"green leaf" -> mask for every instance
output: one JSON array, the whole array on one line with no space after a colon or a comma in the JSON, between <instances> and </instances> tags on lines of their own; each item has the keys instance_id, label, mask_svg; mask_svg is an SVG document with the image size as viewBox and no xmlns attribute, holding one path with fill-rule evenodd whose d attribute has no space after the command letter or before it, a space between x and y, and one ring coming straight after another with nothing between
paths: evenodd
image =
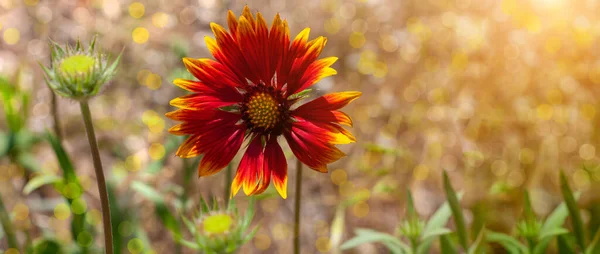
<instances>
[{"instance_id":1,"label":"green leaf","mask_svg":"<svg viewBox=\"0 0 600 254\"><path fill-rule=\"evenodd\" d=\"M63 176L66 182L78 182L74 168L74 167L68 155L65 150L60 141L57 137L49 132L48 131L46 137L50 144L59 162L60 167L63 173Z\"/></svg>"},{"instance_id":2,"label":"green leaf","mask_svg":"<svg viewBox=\"0 0 600 254\"><path fill-rule=\"evenodd\" d=\"M574 235L576 239L576 241L582 251L585 249L585 241L586 243L585 235L585 231L582 220L581 215L573 194L569 185L568 184L566 177L563 171L561 171L560 174L561 191L565 202L569 211L571 217L571 221Z\"/></svg>"},{"instance_id":3,"label":"green leaf","mask_svg":"<svg viewBox=\"0 0 600 254\"><path fill-rule=\"evenodd\" d=\"M469 248L468 250L468 254L477 254L482 253L483 248L485 241L485 236L486 232L485 227L481 229L477 237L473 243Z\"/></svg>"},{"instance_id":4,"label":"green leaf","mask_svg":"<svg viewBox=\"0 0 600 254\"><path fill-rule=\"evenodd\" d=\"M245 212L243 220L241 226L244 230L249 227L251 223L254 216L255 211L254 206L255 208L255 201L254 197L251 197L248 206Z\"/></svg>"},{"instance_id":5,"label":"green leaf","mask_svg":"<svg viewBox=\"0 0 600 254\"><path fill-rule=\"evenodd\" d=\"M539 238L540 239L544 239L548 237L553 237L555 236L569 233L570 232L566 229L561 227L562 228L557 228L551 229L547 231L541 231Z\"/></svg>"},{"instance_id":6,"label":"green leaf","mask_svg":"<svg viewBox=\"0 0 600 254\"><path fill-rule=\"evenodd\" d=\"M54 175L40 175L33 178L25 185L23 189L23 193L26 195L30 194L33 191L39 188L44 185L57 183L62 181L62 178L59 177Z\"/></svg>"},{"instance_id":7,"label":"green leaf","mask_svg":"<svg viewBox=\"0 0 600 254\"><path fill-rule=\"evenodd\" d=\"M455 222L456 228L456 232L460 243L465 250L469 249L468 246L468 234L466 228L465 220L456 193L452 187L451 183L446 171L443 172L444 183L444 187L449 205Z\"/></svg>"},{"instance_id":8,"label":"green leaf","mask_svg":"<svg viewBox=\"0 0 600 254\"><path fill-rule=\"evenodd\" d=\"M18 163L29 171L32 172L41 172L42 170L40 166L35 158L32 153L26 152L20 152L16 158Z\"/></svg>"},{"instance_id":9,"label":"green leaf","mask_svg":"<svg viewBox=\"0 0 600 254\"><path fill-rule=\"evenodd\" d=\"M182 235L178 222L168 208L161 194L159 193L153 188L143 183L138 181L134 181L131 186L131 188L139 193L149 200L153 202L155 206L155 211L160 220L165 227L171 232L173 237L176 242L180 240Z\"/></svg>"},{"instance_id":10,"label":"green leaf","mask_svg":"<svg viewBox=\"0 0 600 254\"><path fill-rule=\"evenodd\" d=\"M452 233L452 232L450 229L446 228L436 228L438 229L431 230L426 233L423 234L421 238L423 242L429 240L434 237Z\"/></svg>"},{"instance_id":11,"label":"green leaf","mask_svg":"<svg viewBox=\"0 0 600 254\"><path fill-rule=\"evenodd\" d=\"M0 223L2 226L7 238L8 247L11 248L17 248L18 250L18 243L14 229L14 227L9 215L4 205L2 197L0 195Z\"/></svg>"},{"instance_id":12,"label":"green leaf","mask_svg":"<svg viewBox=\"0 0 600 254\"><path fill-rule=\"evenodd\" d=\"M429 232L445 227L449 219L452 214L450 207L446 200L438 209L429 219L423 231L423 235L432 234ZM429 253L429 249L434 239L429 239L427 240L423 240L419 245L417 253ZM458 193L457 197L460 201L462 198L462 193Z\"/></svg>"},{"instance_id":13,"label":"green leaf","mask_svg":"<svg viewBox=\"0 0 600 254\"><path fill-rule=\"evenodd\" d=\"M591 243L588 246L585 252L585 254L595 254L600 253L600 247L598 244L600 241L600 229L596 231L594 238L593 238Z\"/></svg>"},{"instance_id":14,"label":"green leaf","mask_svg":"<svg viewBox=\"0 0 600 254\"><path fill-rule=\"evenodd\" d=\"M542 254L546 253L546 250L552 239L553 238L545 238L547 239L543 239L537 243L533 251L533 254Z\"/></svg>"},{"instance_id":15,"label":"green leaf","mask_svg":"<svg viewBox=\"0 0 600 254\"><path fill-rule=\"evenodd\" d=\"M49 142L59 162L60 167L63 173L64 184L67 185L73 184L81 190L81 185L77 177L71 160L60 141L56 136L49 132L46 133L46 138ZM85 218L85 213L81 214L74 214L71 223L71 231L72 237L75 241L79 234L85 231L90 231L90 229L86 228L87 224ZM66 200L70 205L73 201L72 197L67 196L60 190Z\"/></svg>"},{"instance_id":16,"label":"green leaf","mask_svg":"<svg viewBox=\"0 0 600 254\"><path fill-rule=\"evenodd\" d=\"M575 250L573 245L569 239L566 235L559 235L557 239L558 251L561 254L570 254L575 253Z\"/></svg>"},{"instance_id":17,"label":"green leaf","mask_svg":"<svg viewBox=\"0 0 600 254\"><path fill-rule=\"evenodd\" d=\"M35 241L33 245L33 253L36 254L60 254L65 253L59 241L58 241L54 239L47 239L46 238Z\"/></svg>"},{"instance_id":18,"label":"green leaf","mask_svg":"<svg viewBox=\"0 0 600 254\"><path fill-rule=\"evenodd\" d=\"M200 250L201 248L197 243L193 242L183 239L179 239L179 243L184 246L194 250Z\"/></svg>"},{"instance_id":19,"label":"green leaf","mask_svg":"<svg viewBox=\"0 0 600 254\"><path fill-rule=\"evenodd\" d=\"M569 214L569 212L565 202L563 202L558 206L553 210L553 211L548 217L542 226L541 231L542 232L551 230L558 227L562 227L562 226L565 222L565 221ZM575 200L579 199L580 194L576 193L574 196Z\"/></svg>"},{"instance_id":20,"label":"green leaf","mask_svg":"<svg viewBox=\"0 0 600 254\"><path fill-rule=\"evenodd\" d=\"M398 254L406 253L410 253L410 247L393 236L385 233L383 233L368 229L355 229L356 236L348 241L341 245L341 249L344 250L350 249L366 243L374 243L376 242L384 244L392 253L400 253Z\"/></svg>"},{"instance_id":21,"label":"green leaf","mask_svg":"<svg viewBox=\"0 0 600 254\"><path fill-rule=\"evenodd\" d=\"M291 100L298 99L302 99L308 97L313 90L311 89L306 89L302 91L292 95L288 98Z\"/></svg>"},{"instance_id":22,"label":"green leaf","mask_svg":"<svg viewBox=\"0 0 600 254\"><path fill-rule=\"evenodd\" d=\"M449 235L443 235L441 236L440 237L440 243L441 253L446 254L456 254L458 253L456 249L452 243L450 238Z\"/></svg>"},{"instance_id":23,"label":"green leaf","mask_svg":"<svg viewBox=\"0 0 600 254\"><path fill-rule=\"evenodd\" d=\"M527 247L520 242L516 239L506 234L497 232L489 231L489 229L486 233L486 240L489 242L495 242L501 245L511 254L527 253L528 251Z\"/></svg>"},{"instance_id":24,"label":"green leaf","mask_svg":"<svg viewBox=\"0 0 600 254\"><path fill-rule=\"evenodd\" d=\"M200 200L200 207L202 214L204 214L209 213L210 209L204 198L201 195Z\"/></svg>"},{"instance_id":25,"label":"green leaf","mask_svg":"<svg viewBox=\"0 0 600 254\"><path fill-rule=\"evenodd\" d=\"M248 234L245 237L242 242L242 244L244 244L251 240L256 234L259 228L259 226L255 226L257 227L254 227L252 231Z\"/></svg>"},{"instance_id":26,"label":"green leaf","mask_svg":"<svg viewBox=\"0 0 600 254\"><path fill-rule=\"evenodd\" d=\"M7 134L3 132L0 132L0 158L4 157L9 152L11 144L11 139L15 138L13 137L15 136L11 134Z\"/></svg>"},{"instance_id":27,"label":"green leaf","mask_svg":"<svg viewBox=\"0 0 600 254\"><path fill-rule=\"evenodd\" d=\"M444 227L447 223L449 219L452 214L450 207L447 201L446 201L438 209L429 219L424 229L424 235L429 234L431 234L427 232L440 228ZM460 192L457 196L458 200L462 200L462 195Z\"/></svg>"}]
</instances>

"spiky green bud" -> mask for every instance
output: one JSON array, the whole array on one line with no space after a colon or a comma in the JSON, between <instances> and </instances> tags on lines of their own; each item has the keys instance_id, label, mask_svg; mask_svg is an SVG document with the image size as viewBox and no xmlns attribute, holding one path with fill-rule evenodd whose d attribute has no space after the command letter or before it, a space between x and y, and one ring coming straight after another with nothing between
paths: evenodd
<instances>
[{"instance_id":1,"label":"spiky green bud","mask_svg":"<svg viewBox=\"0 0 600 254\"><path fill-rule=\"evenodd\" d=\"M61 96L81 101L84 101L98 94L103 85L110 81L117 71L117 67L120 61L121 54L110 64L108 56L96 48L96 37L94 37L87 50L82 47L81 42L77 41L74 48L68 44L63 48L53 41L50 42L51 54L51 65L48 69L45 65L40 64L45 73L45 79L48 86L55 92Z\"/></svg>"},{"instance_id":2,"label":"spiky green bud","mask_svg":"<svg viewBox=\"0 0 600 254\"><path fill-rule=\"evenodd\" d=\"M226 209L221 209L217 206L209 207L202 199L202 206L200 210L193 220L189 220L182 216L182 218L191 234L194 236L194 241L189 241L181 239L180 242L186 246L204 253L211 254L236 253L242 245L252 239L258 228L255 228L248 232L254 213L253 200L250 204L243 216L239 216L233 198Z\"/></svg>"}]
</instances>

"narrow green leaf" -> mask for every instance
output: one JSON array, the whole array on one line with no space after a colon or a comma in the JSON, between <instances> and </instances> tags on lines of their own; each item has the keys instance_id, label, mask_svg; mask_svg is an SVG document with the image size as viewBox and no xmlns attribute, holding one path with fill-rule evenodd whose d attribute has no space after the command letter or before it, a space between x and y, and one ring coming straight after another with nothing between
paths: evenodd
<instances>
[{"instance_id":1,"label":"narrow green leaf","mask_svg":"<svg viewBox=\"0 0 600 254\"><path fill-rule=\"evenodd\" d=\"M446 228L436 228L438 229L431 230L421 236L422 241L426 241L430 239L431 238L446 234L449 234L453 232L450 229Z\"/></svg>"},{"instance_id":2,"label":"narrow green leaf","mask_svg":"<svg viewBox=\"0 0 600 254\"><path fill-rule=\"evenodd\" d=\"M532 207L530 196L528 191L526 189L524 192L524 198L525 202L524 209L525 220L526 220L528 224L533 225L536 221L536 217Z\"/></svg>"},{"instance_id":3,"label":"narrow green leaf","mask_svg":"<svg viewBox=\"0 0 600 254\"><path fill-rule=\"evenodd\" d=\"M568 216L568 210L565 203L564 202L560 204L559 204L547 218L545 222L543 224L541 230L541 232L548 231L562 226Z\"/></svg>"},{"instance_id":4,"label":"narrow green leaf","mask_svg":"<svg viewBox=\"0 0 600 254\"><path fill-rule=\"evenodd\" d=\"M204 214L209 213L210 209L204 198L201 195L200 200L200 209L203 215Z\"/></svg>"},{"instance_id":5,"label":"narrow green leaf","mask_svg":"<svg viewBox=\"0 0 600 254\"><path fill-rule=\"evenodd\" d=\"M592 241L588 246L585 252L585 254L595 254L600 253L600 244L599 246L600 238L600 229L596 231L595 235L592 240Z\"/></svg>"},{"instance_id":6,"label":"narrow green leaf","mask_svg":"<svg viewBox=\"0 0 600 254\"><path fill-rule=\"evenodd\" d=\"M542 231L540 234L539 239L544 239L548 237L553 237L555 236L569 233L570 232L566 229L561 227L559 228L554 228L547 231Z\"/></svg>"},{"instance_id":7,"label":"narrow green leaf","mask_svg":"<svg viewBox=\"0 0 600 254\"><path fill-rule=\"evenodd\" d=\"M485 242L485 236L486 232L485 225L480 231L477 237L471 246L469 247L468 254L475 254L484 253L482 252Z\"/></svg>"},{"instance_id":8,"label":"narrow green leaf","mask_svg":"<svg viewBox=\"0 0 600 254\"><path fill-rule=\"evenodd\" d=\"M308 97L313 90L311 89L306 89L302 91L292 95L288 98L291 100L298 99L302 99Z\"/></svg>"},{"instance_id":9,"label":"narrow green leaf","mask_svg":"<svg viewBox=\"0 0 600 254\"><path fill-rule=\"evenodd\" d=\"M418 216L416 211L414 207L414 203L411 191L409 190L407 190L407 216L408 220L411 220L418 219Z\"/></svg>"},{"instance_id":10,"label":"narrow green leaf","mask_svg":"<svg viewBox=\"0 0 600 254\"><path fill-rule=\"evenodd\" d=\"M462 209L459 203L456 193L452 187L450 180L446 171L443 172L444 183L444 187L449 205L455 222L456 228L456 232L460 243L464 250L469 250L468 243L468 234L466 228L465 220L462 211Z\"/></svg>"},{"instance_id":11,"label":"narrow green leaf","mask_svg":"<svg viewBox=\"0 0 600 254\"><path fill-rule=\"evenodd\" d=\"M248 228L250 225L254 217L255 209L254 210L255 204L256 201L255 201L254 197L251 197L248 206L245 212L241 227L244 229Z\"/></svg>"},{"instance_id":12,"label":"narrow green leaf","mask_svg":"<svg viewBox=\"0 0 600 254\"><path fill-rule=\"evenodd\" d=\"M16 158L18 163L26 169L31 172L41 172L42 170L38 162L32 154L28 152L20 152Z\"/></svg>"},{"instance_id":13,"label":"narrow green leaf","mask_svg":"<svg viewBox=\"0 0 600 254\"><path fill-rule=\"evenodd\" d=\"M188 229L189 232L193 235L195 235L197 230L196 225L185 217L183 214L180 214L180 217Z\"/></svg>"},{"instance_id":14,"label":"narrow green leaf","mask_svg":"<svg viewBox=\"0 0 600 254\"><path fill-rule=\"evenodd\" d=\"M18 243L14 229L14 227L9 215L4 205L2 197L0 195L0 222L6 235L9 249L10 248L14 248L18 249L19 248Z\"/></svg>"},{"instance_id":15,"label":"narrow green leaf","mask_svg":"<svg viewBox=\"0 0 600 254\"><path fill-rule=\"evenodd\" d=\"M74 167L68 155L60 142L57 137L49 132L47 132L46 137L54 151L57 158L59 162L60 167L63 173L63 176L67 183L72 182L78 182L74 168Z\"/></svg>"},{"instance_id":16,"label":"narrow green leaf","mask_svg":"<svg viewBox=\"0 0 600 254\"><path fill-rule=\"evenodd\" d=\"M560 235L557 237L557 241L558 249L559 254L570 254L575 253L575 250L573 245L567 236L568 235Z\"/></svg>"},{"instance_id":17,"label":"narrow green leaf","mask_svg":"<svg viewBox=\"0 0 600 254\"><path fill-rule=\"evenodd\" d=\"M576 241L582 251L585 249L586 242L585 231L582 220L581 215L573 194L569 185L568 184L566 177L563 171L561 171L560 174L561 191L565 202L569 211L571 218L571 223L573 228L573 232L576 239Z\"/></svg>"},{"instance_id":18,"label":"narrow green leaf","mask_svg":"<svg viewBox=\"0 0 600 254\"><path fill-rule=\"evenodd\" d=\"M243 239L242 244L244 244L251 240L255 236L257 232L260 227L259 226L255 226L257 227L254 227L250 233L246 235L247 236Z\"/></svg>"},{"instance_id":19,"label":"narrow green leaf","mask_svg":"<svg viewBox=\"0 0 600 254\"><path fill-rule=\"evenodd\" d=\"M98 35L96 33L92 38L92 40L89 45L88 50L88 52L94 52L95 47L97 40Z\"/></svg>"},{"instance_id":20,"label":"narrow green leaf","mask_svg":"<svg viewBox=\"0 0 600 254\"><path fill-rule=\"evenodd\" d=\"M184 246L194 250L200 250L201 248L197 243L193 242L183 239L179 239L179 243Z\"/></svg>"},{"instance_id":21,"label":"narrow green leaf","mask_svg":"<svg viewBox=\"0 0 600 254\"><path fill-rule=\"evenodd\" d=\"M457 254L458 252L452 243L450 238L449 235L444 235L440 236L440 243L441 253L446 254Z\"/></svg>"},{"instance_id":22,"label":"narrow green leaf","mask_svg":"<svg viewBox=\"0 0 600 254\"><path fill-rule=\"evenodd\" d=\"M495 242L501 245L511 254L527 253L528 251L527 247L520 242L516 239L506 234L497 232L489 231L489 229L486 233L486 240L489 242Z\"/></svg>"},{"instance_id":23,"label":"narrow green leaf","mask_svg":"<svg viewBox=\"0 0 600 254\"><path fill-rule=\"evenodd\" d=\"M54 175L40 175L33 178L27 183L23 189L23 193L26 195L30 194L33 191L39 188L44 185L57 183L62 181L62 178L59 177Z\"/></svg>"},{"instance_id":24,"label":"narrow green leaf","mask_svg":"<svg viewBox=\"0 0 600 254\"><path fill-rule=\"evenodd\" d=\"M424 229L424 233L422 234L429 234L428 232L433 230L437 230L439 228L445 227L449 219L452 214L450 207L447 201L446 201L438 209L429 219ZM462 200L462 192L457 195L458 200Z\"/></svg>"},{"instance_id":25,"label":"narrow green leaf","mask_svg":"<svg viewBox=\"0 0 600 254\"><path fill-rule=\"evenodd\" d=\"M546 253L546 251L552 239L553 238L547 238L539 241L536 245L533 251L533 254L542 254Z\"/></svg>"},{"instance_id":26,"label":"narrow green leaf","mask_svg":"<svg viewBox=\"0 0 600 254\"><path fill-rule=\"evenodd\" d=\"M350 249L366 243L374 243L376 242L384 244L392 253L410 253L410 247L393 236L383 233L368 229L355 229L356 236L348 241L341 245L341 249L344 250Z\"/></svg>"}]
</instances>

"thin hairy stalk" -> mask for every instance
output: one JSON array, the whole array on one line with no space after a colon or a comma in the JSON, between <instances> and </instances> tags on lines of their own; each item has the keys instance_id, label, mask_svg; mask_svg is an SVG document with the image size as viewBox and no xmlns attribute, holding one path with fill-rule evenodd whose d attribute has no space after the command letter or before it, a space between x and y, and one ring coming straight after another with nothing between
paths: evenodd
<instances>
[{"instance_id":1,"label":"thin hairy stalk","mask_svg":"<svg viewBox=\"0 0 600 254\"><path fill-rule=\"evenodd\" d=\"M58 139L62 141L62 131L60 125L60 119L59 119L57 95L53 92L51 92L51 113L53 118L54 124L54 132Z\"/></svg>"},{"instance_id":2,"label":"thin hairy stalk","mask_svg":"<svg viewBox=\"0 0 600 254\"><path fill-rule=\"evenodd\" d=\"M296 192L294 208L294 254L300 254L300 205L301 201L302 171L302 163L297 159L296 170L297 168L296 183Z\"/></svg>"},{"instance_id":3,"label":"thin hairy stalk","mask_svg":"<svg viewBox=\"0 0 600 254\"><path fill-rule=\"evenodd\" d=\"M104 231L105 253L108 254L113 254L113 241L109 203L107 188L96 139L89 106L87 101L81 101L80 106L92 154L93 161L97 182L101 203L101 207Z\"/></svg>"},{"instance_id":4,"label":"thin hairy stalk","mask_svg":"<svg viewBox=\"0 0 600 254\"><path fill-rule=\"evenodd\" d=\"M229 199L230 195L231 186L232 178L232 163L230 163L227 167L226 169L225 176L224 196L224 199L225 201Z\"/></svg>"}]
</instances>

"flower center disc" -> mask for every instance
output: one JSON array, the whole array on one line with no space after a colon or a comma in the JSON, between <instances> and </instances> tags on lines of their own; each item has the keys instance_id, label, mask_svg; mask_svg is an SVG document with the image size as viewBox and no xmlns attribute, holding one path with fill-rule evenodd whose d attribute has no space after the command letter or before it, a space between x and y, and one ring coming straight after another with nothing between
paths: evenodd
<instances>
[{"instance_id":1,"label":"flower center disc","mask_svg":"<svg viewBox=\"0 0 600 254\"><path fill-rule=\"evenodd\" d=\"M280 114L279 109L278 102L272 96L268 94L263 92L259 92L251 96L247 104L247 113L249 117L250 122L255 126L263 128L268 129L272 128L278 123Z\"/></svg>"},{"instance_id":2,"label":"flower center disc","mask_svg":"<svg viewBox=\"0 0 600 254\"><path fill-rule=\"evenodd\" d=\"M61 71L68 74L72 74L83 73L89 71L93 67L95 63L95 59L89 56L85 55L73 55L63 60L60 66Z\"/></svg>"}]
</instances>

